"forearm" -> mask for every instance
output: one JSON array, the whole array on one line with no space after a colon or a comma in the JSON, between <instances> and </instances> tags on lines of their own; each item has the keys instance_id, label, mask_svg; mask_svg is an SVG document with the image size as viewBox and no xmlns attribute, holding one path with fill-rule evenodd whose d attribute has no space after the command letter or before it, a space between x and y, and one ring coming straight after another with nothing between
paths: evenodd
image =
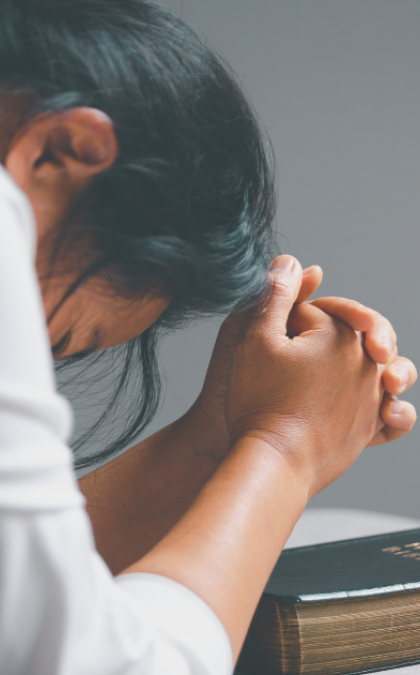
<instances>
[{"instance_id":1,"label":"forearm","mask_svg":"<svg viewBox=\"0 0 420 675\"><path fill-rule=\"evenodd\" d=\"M253 439L238 442L205 486L191 507L175 526L150 552L123 573L147 572L169 577L188 587L204 600L218 616L228 632L236 660L257 604L272 569L283 547L307 503L307 491L282 456L264 443Z\"/></svg>"},{"instance_id":2,"label":"forearm","mask_svg":"<svg viewBox=\"0 0 420 675\"><path fill-rule=\"evenodd\" d=\"M196 409L185 416L143 441L112 461L79 480L79 486L87 500L87 510L93 527L97 549L115 575L146 554L176 523L189 507L218 466L228 447L228 442L224 435L208 428ZM197 427L201 428L201 433L197 433Z\"/></svg>"}]
</instances>

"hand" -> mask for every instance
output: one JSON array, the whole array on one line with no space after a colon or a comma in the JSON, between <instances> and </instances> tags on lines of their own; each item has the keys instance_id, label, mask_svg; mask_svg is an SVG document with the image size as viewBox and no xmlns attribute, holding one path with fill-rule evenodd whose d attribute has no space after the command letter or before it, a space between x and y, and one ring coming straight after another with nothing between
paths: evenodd
<instances>
[{"instance_id":1,"label":"hand","mask_svg":"<svg viewBox=\"0 0 420 675\"><path fill-rule=\"evenodd\" d=\"M366 353L360 336L342 322L329 316L311 303L293 305L298 297L303 273L298 262L287 256L276 259L277 263L292 262L293 270L272 272L272 292L269 300L247 314L238 333L228 382L226 402L226 417L228 429L233 441L246 437L258 438L277 450L304 481L308 488L309 498L338 478L385 425L379 414L383 396L382 375L386 366L376 364Z\"/></svg>"},{"instance_id":2,"label":"hand","mask_svg":"<svg viewBox=\"0 0 420 675\"><path fill-rule=\"evenodd\" d=\"M416 419L415 409L410 403L400 402L403 407L402 411L393 412L392 407L395 396L410 388L418 378L413 362L398 356L395 332L388 320L377 312L366 307L357 302L341 298L320 298L309 303L321 309L326 313L341 320L354 330L363 332L365 348L370 357L378 363L386 363L387 367L383 374L383 385L386 393L381 408L381 415L386 425L369 444L370 446L384 443L398 438L411 431ZM205 453L212 453L218 462L224 456L230 446L230 438L225 421L225 401L227 381L233 349L237 334L242 324L243 316L232 314L222 324L212 355L201 394L186 415L184 421L188 422L191 439L197 434L202 440L203 436L210 440ZM318 289L322 281L323 273L318 265L303 270L302 283L295 303L303 303ZM402 370L407 376L407 385L401 386L399 374ZM383 345L384 340L389 342L389 347L385 349Z\"/></svg>"},{"instance_id":3,"label":"hand","mask_svg":"<svg viewBox=\"0 0 420 675\"><path fill-rule=\"evenodd\" d=\"M225 402L227 382L235 340L243 320L243 315L239 313L232 313L226 318L221 327L216 341L206 375L202 390L198 398L182 420L184 425L188 427L191 440L197 435L201 443L194 443L199 451L205 437L208 441L204 450L206 455L212 454L217 463L224 457L230 446L230 436L227 429L225 415ZM301 289L296 302L302 302L316 291L322 280L322 270L318 265L303 270Z\"/></svg>"},{"instance_id":4,"label":"hand","mask_svg":"<svg viewBox=\"0 0 420 675\"><path fill-rule=\"evenodd\" d=\"M408 390L417 380L417 372L415 366L409 359L398 356L397 337L389 321L377 312L362 305L356 301L333 297L316 299L309 303L330 315L340 319L356 331L360 338L363 338L366 351L375 362L381 364L388 364L383 374L382 381L385 393L381 408L381 416L386 426L381 429L368 445L373 446L395 440L410 432L416 421L416 412L414 406L410 403L397 400L396 395Z\"/></svg>"}]
</instances>

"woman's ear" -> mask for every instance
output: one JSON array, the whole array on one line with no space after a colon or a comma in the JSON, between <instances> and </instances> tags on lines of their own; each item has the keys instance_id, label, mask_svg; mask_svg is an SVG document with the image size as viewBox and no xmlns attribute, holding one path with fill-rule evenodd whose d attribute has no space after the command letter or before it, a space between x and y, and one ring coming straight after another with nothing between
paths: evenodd
<instances>
[{"instance_id":1,"label":"woman's ear","mask_svg":"<svg viewBox=\"0 0 420 675\"><path fill-rule=\"evenodd\" d=\"M53 114L42 114L35 117L18 132L9 145L4 163L7 170L28 196L33 206L39 231L44 231L62 217L72 202L88 185L97 174L107 169L114 163L118 153L118 145L112 121L104 112L93 108L80 107Z\"/></svg>"}]
</instances>

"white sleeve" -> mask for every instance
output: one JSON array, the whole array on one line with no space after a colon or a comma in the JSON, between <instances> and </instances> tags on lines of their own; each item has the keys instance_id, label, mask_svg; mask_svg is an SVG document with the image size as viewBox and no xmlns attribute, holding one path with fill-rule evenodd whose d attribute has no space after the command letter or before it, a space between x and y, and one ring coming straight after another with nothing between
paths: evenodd
<instances>
[{"instance_id":1,"label":"white sleeve","mask_svg":"<svg viewBox=\"0 0 420 675\"><path fill-rule=\"evenodd\" d=\"M129 574L114 579L95 548L90 524L72 467L72 456L67 444L73 424L72 410L67 400L56 392L47 328L35 267L36 232L30 203L4 168L0 166L0 577L0 672L4 675L229 675L233 669L232 650L226 631L214 612L192 591L170 579L152 574Z\"/></svg>"}]
</instances>

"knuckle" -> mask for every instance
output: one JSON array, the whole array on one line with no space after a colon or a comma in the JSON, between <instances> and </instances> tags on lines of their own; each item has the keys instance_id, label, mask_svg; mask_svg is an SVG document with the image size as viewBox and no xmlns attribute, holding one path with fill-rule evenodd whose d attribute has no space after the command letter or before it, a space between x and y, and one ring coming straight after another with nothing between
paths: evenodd
<instances>
[{"instance_id":1,"label":"knuckle","mask_svg":"<svg viewBox=\"0 0 420 675\"><path fill-rule=\"evenodd\" d=\"M391 323L386 317L376 310L371 310L373 314L374 314L376 318L376 322L381 325L385 329L395 332Z\"/></svg>"},{"instance_id":2,"label":"knuckle","mask_svg":"<svg viewBox=\"0 0 420 675\"><path fill-rule=\"evenodd\" d=\"M392 326L391 327L391 332L390 330L391 338L395 344L396 346L398 339L398 337L396 332Z\"/></svg>"},{"instance_id":3,"label":"knuckle","mask_svg":"<svg viewBox=\"0 0 420 675\"><path fill-rule=\"evenodd\" d=\"M346 345L348 349L352 351L352 353L361 355L365 356L366 354L362 344L358 336L355 331L345 324L340 321L335 327L340 340Z\"/></svg>"},{"instance_id":4,"label":"knuckle","mask_svg":"<svg viewBox=\"0 0 420 675\"><path fill-rule=\"evenodd\" d=\"M403 365L403 367L409 371L411 375L417 379L417 369L415 365L410 359L403 357L399 357L398 361Z\"/></svg>"},{"instance_id":5,"label":"knuckle","mask_svg":"<svg viewBox=\"0 0 420 675\"><path fill-rule=\"evenodd\" d=\"M389 367L392 365L400 358L398 354L398 349L397 345L394 345L390 358L387 365Z\"/></svg>"},{"instance_id":6,"label":"knuckle","mask_svg":"<svg viewBox=\"0 0 420 675\"><path fill-rule=\"evenodd\" d=\"M378 332L379 336L384 335L390 338L395 345L397 342L397 336L396 332L390 322L381 315L378 316L380 317L376 319L375 332Z\"/></svg>"},{"instance_id":7,"label":"knuckle","mask_svg":"<svg viewBox=\"0 0 420 675\"><path fill-rule=\"evenodd\" d=\"M268 302L274 298L283 298L287 300L293 297L292 289L289 283L282 277L277 278L272 280L271 285L271 289Z\"/></svg>"},{"instance_id":8,"label":"knuckle","mask_svg":"<svg viewBox=\"0 0 420 675\"><path fill-rule=\"evenodd\" d=\"M247 357L257 354L260 355L267 355L275 351L276 347L276 335L267 325L256 322L250 325L241 343L242 348Z\"/></svg>"},{"instance_id":9,"label":"knuckle","mask_svg":"<svg viewBox=\"0 0 420 675\"><path fill-rule=\"evenodd\" d=\"M356 301L351 299L335 297L333 299L335 303L340 305L344 307L351 308L359 306L359 303Z\"/></svg>"}]
</instances>

